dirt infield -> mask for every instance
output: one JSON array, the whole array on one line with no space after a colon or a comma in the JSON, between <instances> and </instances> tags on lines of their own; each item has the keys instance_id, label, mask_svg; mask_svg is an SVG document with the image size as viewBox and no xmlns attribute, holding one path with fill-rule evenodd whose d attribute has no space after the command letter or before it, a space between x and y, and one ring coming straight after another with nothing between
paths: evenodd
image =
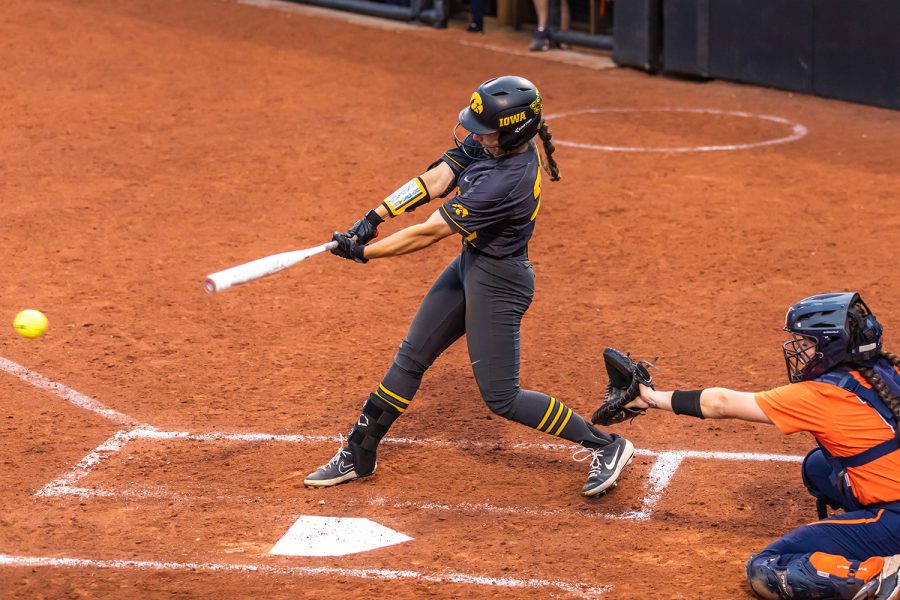
<instances>
[{"instance_id":1,"label":"dirt infield","mask_svg":"<svg viewBox=\"0 0 900 600\"><path fill-rule=\"evenodd\" d=\"M210 298L201 289L206 273L275 252L317 245L348 225L447 149L456 114L478 82L500 73L518 73L538 83L558 143L562 182L544 184L544 202L530 251L537 273L537 294L523 326L523 385L553 394L588 415L601 395L599 352L605 344L660 358L659 379L664 388L721 385L750 391L784 383L780 325L787 305L814 292L859 289L887 329L886 348L900 348L900 289L894 266L900 242L900 113L746 86L685 82L528 54L512 39L417 27L369 26L367 20L302 9L285 11L216 0L41 0L6 3L0 17L0 241L3 251L0 315L9 320L24 307L40 308L50 317L50 331L34 342L0 329L0 595L4 598L245 597L485 597L732 598L749 596L742 569L746 556L816 515L799 477L799 458L813 445L810 437L784 438L772 428L727 422L702 422L655 414L616 428L641 450L615 491L587 500L577 493L587 471L558 440L493 417L480 400L462 344L448 350L428 374L412 408L392 429L374 478L332 490L306 490L301 477L330 457L368 392L383 374L425 289L458 249L450 240L416 255L359 265L324 255L282 274ZM277 557L268 551L301 515L368 518L413 538L411 542L341 557ZM387 233L426 217L428 208L384 225Z\"/></svg>"}]
</instances>

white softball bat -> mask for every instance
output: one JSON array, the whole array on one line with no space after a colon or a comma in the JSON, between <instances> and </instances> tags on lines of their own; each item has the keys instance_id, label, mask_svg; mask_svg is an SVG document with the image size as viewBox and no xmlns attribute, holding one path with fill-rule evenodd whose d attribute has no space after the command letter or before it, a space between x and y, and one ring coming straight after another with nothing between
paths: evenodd
<instances>
[{"instance_id":1,"label":"white softball bat","mask_svg":"<svg viewBox=\"0 0 900 600\"><path fill-rule=\"evenodd\" d=\"M237 285L265 277L295 265L311 257L324 252L329 251L337 246L337 242L333 241L307 249L285 252L265 257L208 275L205 282L205 289L208 293L212 294L221 292Z\"/></svg>"}]
</instances>

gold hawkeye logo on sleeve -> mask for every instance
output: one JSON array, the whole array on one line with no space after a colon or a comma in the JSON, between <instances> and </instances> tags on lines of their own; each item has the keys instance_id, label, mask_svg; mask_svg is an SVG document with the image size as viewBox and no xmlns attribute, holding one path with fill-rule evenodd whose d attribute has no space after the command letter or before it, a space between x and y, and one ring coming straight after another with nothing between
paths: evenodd
<instances>
[{"instance_id":1,"label":"gold hawkeye logo on sleeve","mask_svg":"<svg viewBox=\"0 0 900 600\"><path fill-rule=\"evenodd\" d=\"M456 202L451 205L454 210L454 213L459 217L464 218L468 216L469 212L462 204Z\"/></svg>"}]
</instances>

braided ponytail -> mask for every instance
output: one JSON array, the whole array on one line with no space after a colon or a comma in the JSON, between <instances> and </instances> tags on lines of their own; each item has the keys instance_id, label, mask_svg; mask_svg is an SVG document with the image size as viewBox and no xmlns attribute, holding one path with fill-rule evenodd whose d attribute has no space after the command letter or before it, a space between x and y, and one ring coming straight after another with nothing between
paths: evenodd
<instances>
[{"instance_id":1,"label":"braided ponytail","mask_svg":"<svg viewBox=\"0 0 900 600\"><path fill-rule=\"evenodd\" d=\"M890 390L880 376L872 368L860 368L859 372L878 394L893 413L900 421L900 397L893 395ZM894 354L886 352L882 352L881 357L885 359L895 368L900 368L900 357Z\"/></svg>"},{"instance_id":2,"label":"braided ponytail","mask_svg":"<svg viewBox=\"0 0 900 600\"><path fill-rule=\"evenodd\" d=\"M538 133L543 143L544 153L546 157L546 163L544 166L552 181L558 181L560 178L558 165L552 155L555 151L555 147L551 140L552 138L552 132L546 121L542 120L539 128Z\"/></svg>"}]
</instances>

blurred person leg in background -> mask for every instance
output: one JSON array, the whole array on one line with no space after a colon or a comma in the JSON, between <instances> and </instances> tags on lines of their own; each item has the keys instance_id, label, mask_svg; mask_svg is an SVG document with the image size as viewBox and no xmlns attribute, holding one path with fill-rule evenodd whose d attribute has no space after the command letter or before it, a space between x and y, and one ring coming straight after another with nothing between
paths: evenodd
<instances>
[{"instance_id":1,"label":"blurred person leg in background","mask_svg":"<svg viewBox=\"0 0 900 600\"><path fill-rule=\"evenodd\" d=\"M466 30L471 33L483 33L484 24L483 23L484 16L485 0L471 0L470 3L471 17L471 21Z\"/></svg>"},{"instance_id":2,"label":"blurred person leg in background","mask_svg":"<svg viewBox=\"0 0 900 600\"><path fill-rule=\"evenodd\" d=\"M549 4L550 0L534 0L534 5L537 16L538 26L536 30L532 41L529 47L530 51L546 51L554 47L559 47L559 44L552 39L551 33L548 27L550 8ZM571 20L571 14L568 0L559 0L560 4L560 30L564 31L569 29Z\"/></svg>"}]
</instances>

